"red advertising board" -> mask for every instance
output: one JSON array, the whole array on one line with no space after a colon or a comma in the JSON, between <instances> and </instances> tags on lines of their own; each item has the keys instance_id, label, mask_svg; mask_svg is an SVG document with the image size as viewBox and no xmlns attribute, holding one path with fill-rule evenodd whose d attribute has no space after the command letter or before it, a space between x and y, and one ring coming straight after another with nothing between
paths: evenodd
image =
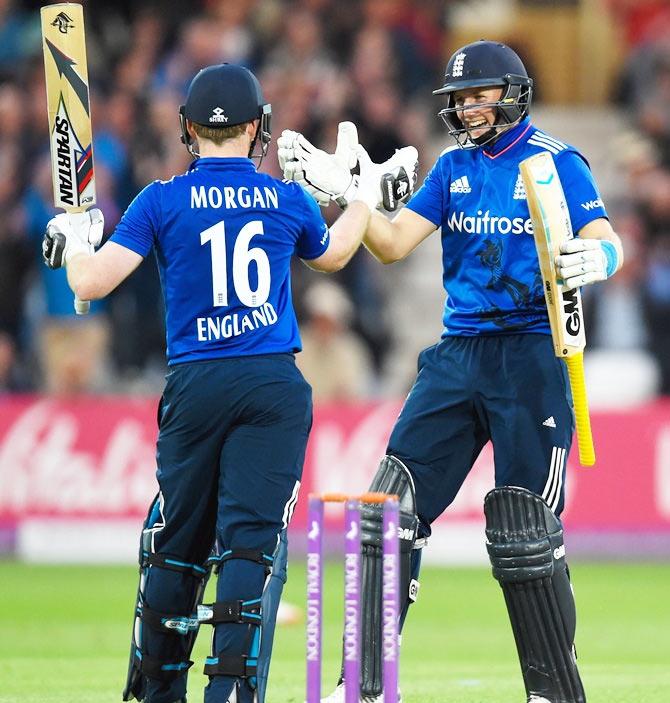
<instances>
[{"instance_id":1,"label":"red advertising board","mask_svg":"<svg viewBox=\"0 0 670 703\"><path fill-rule=\"evenodd\" d=\"M99 520L143 517L156 490L154 453L156 400L127 397L87 397L65 400L43 397L7 397L0 402L0 524L15 524L26 518L95 518ZM574 451L570 458L565 519L573 530L670 533L670 403L666 400L624 412L594 413L592 419L598 463L592 468L580 468ZM358 405L317 407L305 465L301 497L294 518L294 529L304 526L307 494L312 491L363 492L384 452L389 433L401 405L397 401ZM490 445L486 446L457 499L440 520L443 524L482 523L482 498L493 483L493 457Z\"/></svg>"}]
</instances>

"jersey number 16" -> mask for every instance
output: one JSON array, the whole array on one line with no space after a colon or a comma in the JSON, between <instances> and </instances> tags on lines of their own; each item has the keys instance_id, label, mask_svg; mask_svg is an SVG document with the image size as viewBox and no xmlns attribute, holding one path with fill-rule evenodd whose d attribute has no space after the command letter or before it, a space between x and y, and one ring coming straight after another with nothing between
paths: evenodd
<instances>
[{"instance_id":1,"label":"jersey number 16","mask_svg":"<svg viewBox=\"0 0 670 703\"><path fill-rule=\"evenodd\" d=\"M242 305L249 307L257 307L266 302L269 296L271 276L269 260L264 250L258 247L249 247L254 236L264 234L262 221L256 220L244 224L236 239L233 252L232 271L235 294ZM211 258L214 307L221 307L229 305L228 294L226 236L225 222L221 221L200 233L201 245L211 242ZM249 278L249 265L255 260L257 271L257 286L255 290L251 289Z\"/></svg>"}]
</instances>

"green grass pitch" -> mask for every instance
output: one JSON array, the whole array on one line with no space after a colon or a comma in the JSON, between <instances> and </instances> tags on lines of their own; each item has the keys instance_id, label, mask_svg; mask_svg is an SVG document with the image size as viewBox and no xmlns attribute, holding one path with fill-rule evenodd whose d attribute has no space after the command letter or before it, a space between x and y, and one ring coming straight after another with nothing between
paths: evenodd
<instances>
[{"instance_id":1,"label":"green grass pitch","mask_svg":"<svg viewBox=\"0 0 670 703\"><path fill-rule=\"evenodd\" d=\"M120 700L126 672L131 616L137 582L136 570L130 567L35 566L0 561L0 703L106 703ZM422 572L421 593L405 627L401 664L401 686L405 703L521 703L525 701L513 641L499 588L486 568L460 569L425 568ZM572 570L578 606L577 648L589 703L668 703L670 699L670 564L574 564ZM302 703L304 699L304 623L278 629L267 703ZM342 572L337 563L327 567L324 678L324 694L330 691L337 677L341 628ZM189 691L189 703L201 701L205 677L200 673L209 643L210 628L206 625L196 645ZM291 563L285 597L290 603L305 604L304 566Z\"/></svg>"}]
</instances>

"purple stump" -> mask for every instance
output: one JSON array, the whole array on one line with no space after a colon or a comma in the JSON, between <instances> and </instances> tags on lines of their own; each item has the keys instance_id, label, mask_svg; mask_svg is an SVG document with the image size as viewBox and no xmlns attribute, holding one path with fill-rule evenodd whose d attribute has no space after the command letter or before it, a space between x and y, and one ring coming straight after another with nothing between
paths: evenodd
<instances>
[{"instance_id":1,"label":"purple stump","mask_svg":"<svg viewBox=\"0 0 670 703\"><path fill-rule=\"evenodd\" d=\"M383 697L384 703L398 703L399 674L399 585L400 575L398 526L399 528L399 502L394 498L385 500L383 511L383 545L382 632L383 688Z\"/></svg>"},{"instance_id":2,"label":"purple stump","mask_svg":"<svg viewBox=\"0 0 670 703\"><path fill-rule=\"evenodd\" d=\"M345 703L359 703L360 654L360 628L361 608L360 585L361 544L360 535L360 504L358 500L348 500L345 507L344 519L345 539L344 580L344 636L343 649L345 692Z\"/></svg>"},{"instance_id":3,"label":"purple stump","mask_svg":"<svg viewBox=\"0 0 670 703\"><path fill-rule=\"evenodd\" d=\"M323 553L322 544L324 505L322 499L317 496L309 496L308 503L307 564L307 604L306 627L306 657L307 667L306 674L307 684L306 699L307 703L320 703L321 693L322 628Z\"/></svg>"}]
</instances>

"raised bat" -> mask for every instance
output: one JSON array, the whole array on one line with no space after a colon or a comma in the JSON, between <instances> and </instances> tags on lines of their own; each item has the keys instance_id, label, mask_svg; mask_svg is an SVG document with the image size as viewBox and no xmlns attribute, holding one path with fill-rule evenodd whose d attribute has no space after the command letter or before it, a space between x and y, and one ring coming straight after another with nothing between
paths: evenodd
<instances>
[{"instance_id":1,"label":"raised bat","mask_svg":"<svg viewBox=\"0 0 670 703\"><path fill-rule=\"evenodd\" d=\"M82 5L77 3L61 3L41 7L41 19L53 182L54 205L70 213L85 212L96 202L95 182L92 147L92 135L83 13ZM91 303L75 298L74 306L77 314L87 314Z\"/></svg>"}]
</instances>

